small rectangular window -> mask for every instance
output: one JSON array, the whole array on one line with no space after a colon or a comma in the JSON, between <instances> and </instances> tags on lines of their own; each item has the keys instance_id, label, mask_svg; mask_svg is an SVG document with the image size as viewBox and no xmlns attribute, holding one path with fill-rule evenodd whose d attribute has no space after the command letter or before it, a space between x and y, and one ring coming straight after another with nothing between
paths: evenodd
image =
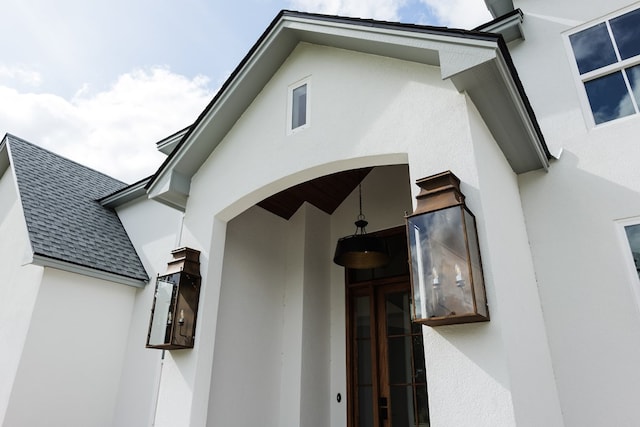
<instances>
[{"instance_id":1,"label":"small rectangular window","mask_svg":"<svg viewBox=\"0 0 640 427\"><path fill-rule=\"evenodd\" d=\"M295 129L306 124L307 96L307 84L303 84L303 85L296 88L292 91L292 124L291 128Z\"/></svg>"},{"instance_id":2,"label":"small rectangular window","mask_svg":"<svg viewBox=\"0 0 640 427\"><path fill-rule=\"evenodd\" d=\"M640 66L640 8L602 21L569 35L568 40L573 53L578 73L596 125L639 113Z\"/></svg>"},{"instance_id":3,"label":"small rectangular window","mask_svg":"<svg viewBox=\"0 0 640 427\"><path fill-rule=\"evenodd\" d=\"M292 84L288 87L287 114L286 124L287 128L287 133L290 134L300 131L310 126L310 96L311 84L310 77L307 77Z\"/></svg>"}]
</instances>

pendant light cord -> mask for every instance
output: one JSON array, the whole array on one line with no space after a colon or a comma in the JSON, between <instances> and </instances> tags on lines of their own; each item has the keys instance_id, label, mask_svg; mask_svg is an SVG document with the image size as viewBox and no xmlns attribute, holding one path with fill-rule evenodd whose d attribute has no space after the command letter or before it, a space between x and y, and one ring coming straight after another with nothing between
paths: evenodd
<instances>
[{"instance_id":1,"label":"pendant light cord","mask_svg":"<svg viewBox=\"0 0 640 427\"><path fill-rule=\"evenodd\" d=\"M368 224L368 223L365 219L365 217L362 212L362 197L361 184L358 185L359 191L359 213L356 223L355 221L356 229L356 233L355 231L356 236L358 234L358 230L360 230L360 234L366 234L366 232L365 228Z\"/></svg>"}]
</instances>

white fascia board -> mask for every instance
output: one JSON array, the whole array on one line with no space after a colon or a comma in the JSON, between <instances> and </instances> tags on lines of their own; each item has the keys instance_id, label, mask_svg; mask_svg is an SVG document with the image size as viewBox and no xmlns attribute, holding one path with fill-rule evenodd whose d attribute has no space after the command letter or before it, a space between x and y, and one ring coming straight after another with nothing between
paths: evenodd
<instances>
[{"instance_id":1,"label":"white fascia board","mask_svg":"<svg viewBox=\"0 0 640 427\"><path fill-rule=\"evenodd\" d=\"M214 150L239 117L300 41L386 56L443 67L447 73L443 78L451 77L451 73L460 72L492 59L497 48L497 42L495 38L451 33L447 34L447 29L424 30L408 28L394 28L393 24L363 25L338 19L310 17L284 14L264 37L223 86L201 118L196 122L182 141L182 145L169 158L147 189L149 197L160 202L181 210L185 209L189 191L183 184L191 179L205 160ZM439 52L446 52L443 65ZM180 182L174 183L177 178Z\"/></svg>"},{"instance_id":2,"label":"white fascia board","mask_svg":"<svg viewBox=\"0 0 640 427\"><path fill-rule=\"evenodd\" d=\"M101 205L110 208L115 208L135 199L146 198L147 195L145 190L145 186L148 182L150 177L129 186L113 194L98 200Z\"/></svg>"},{"instance_id":3,"label":"white fascia board","mask_svg":"<svg viewBox=\"0 0 640 427\"><path fill-rule=\"evenodd\" d=\"M396 49L407 48L436 52L449 49L461 49L477 47L483 48L495 46L495 41L452 33L453 30L433 28L433 31L407 28L394 28L392 23L388 26L383 23L379 25L359 25L347 22L328 20L321 20L296 16L287 16L283 22L284 27L297 32L300 41L321 42L338 48L348 46L348 40L365 42L369 43L370 53L385 55L389 52L387 46L392 46ZM403 49L395 57L416 61L414 56L402 58ZM441 65L437 62L429 62L428 59L420 62L431 65ZM427 56L423 58L431 58Z\"/></svg>"},{"instance_id":4,"label":"white fascia board","mask_svg":"<svg viewBox=\"0 0 640 427\"><path fill-rule=\"evenodd\" d=\"M117 274L106 272L52 258L33 253L31 263L45 267L49 267L77 274L104 280L110 282L121 284L138 288L144 288L149 281L126 277Z\"/></svg>"},{"instance_id":5,"label":"white fascia board","mask_svg":"<svg viewBox=\"0 0 640 427\"><path fill-rule=\"evenodd\" d=\"M6 139L6 137L1 141L0 142L0 176L2 176L7 169L8 169L10 165L9 156Z\"/></svg>"},{"instance_id":6,"label":"white fascia board","mask_svg":"<svg viewBox=\"0 0 640 427\"><path fill-rule=\"evenodd\" d=\"M265 54L281 34L283 26L282 20L265 38L244 64L226 84L217 95L205 116L191 129L191 133L183 140L182 145L168 160L160 174L156 177L147 190L149 197L162 203L180 210L184 212L189 192L188 186L184 192L175 191L179 188L185 190L184 183L189 182L202 163L218 145L239 116L250 103L268 79L293 49L298 42L293 39L284 41L281 48L276 50L277 55ZM262 59L271 66L264 72L255 71L258 63ZM197 142L203 138L208 142L196 148ZM253 74L263 75L254 79ZM244 99L238 98L246 93ZM252 86L261 86L252 90ZM283 57L280 62L277 57ZM176 179L181 182L175 184ZM188 153L192 159L187 158Z\"/></svg>"},{"instance_id":7,"label":"white fascia board","mask_svg":"<svg viewBox=\"0 0 640 427\"><path fill-rule=\"evenodd\" d=\"M496 20L490 24L481 27L480 31L490 33L501 34L506 42L509 43L515 40L524 40L524 33L522 29L523 18L523 14L521 13L515 13L505 17Z\"/></svg>"},{"instance_id":8,"label":"white fascia board","mask_svg":"<svg viewBox=\"0 0 640 427\"><path fill-rule=\"evenodd\" d=\"M514 80L512 75L501 52L496 56L496 64L508 89L511 98L516 108L516 110L529 137L528 142L538 158L541 167L547 172L550 164L543 148L544 142L542 141L530 114L520 93L518 86Z\"/></svg>"},{"instance_id":9,"label":"white fascia board","mask_svg":"<svg viewBox=\"0 0 640 427\"><path fill-rule=\"evenodd\" d=\"M189 127L181 130L157 142L156 143L156 149L164 154L169 155L175 148L180 141L188 131Z\"/></svg>"},{"instance_id":10,"label":"white fascia board","mask_svg":"<svg viewBox=\"0 0 640 427\"><path fill-rule=\"evenodd\" d=\"M514 10L513 0L485 0L485 4L494 18L497 18L510 12Z\"/></svg>"},{"instance_id":11,"label":"white fascia board","mask_svg":"<svg viewBox=\"0 0 640 427\"><path fill-rule=\"evenodd\" d=\"M491 60L451 76L451 80L460 93L466 92L474 103L477 108L513 170L517 174L539 169L548 170L549 163L544 146L544 142L523 94L505 58L501 49L496 48L495 57Z\"/></svg>"}]
</instances>

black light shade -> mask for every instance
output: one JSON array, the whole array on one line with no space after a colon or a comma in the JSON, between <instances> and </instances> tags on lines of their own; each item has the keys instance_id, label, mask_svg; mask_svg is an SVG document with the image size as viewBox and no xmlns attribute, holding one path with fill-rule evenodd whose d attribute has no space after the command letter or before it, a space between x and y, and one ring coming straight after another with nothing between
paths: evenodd
<instances>
[{"instance_id":1,"label":"black light shade","mask_svg":"<svg viewBox=\"0 0 640 427\"><path fill-rule=\"evenodd\" d=\"M362 195L361 188L359 185L359 197L360 213L356 222L356 232L352 235L339 238L336 248L333 261L337 264L350 269L368 269L382 267L389 263L390 257L386 241L378 237L367 235L365 228L368 224L362 213Z\"/></svg>"},{"instance_id":2,"label":"black light shade","mask_svg":"<svg viewBox=\"0 0 640 427\"><path fill-rule=\"evenodd\" d=\"M356 269L365 269L381 267L387 264L390 259L386 242L382 239L364 234L356 234L344 237L339 239L336 248L334 258L334 262L339 265L349 268Z\"/></svg>"}]
</instances>

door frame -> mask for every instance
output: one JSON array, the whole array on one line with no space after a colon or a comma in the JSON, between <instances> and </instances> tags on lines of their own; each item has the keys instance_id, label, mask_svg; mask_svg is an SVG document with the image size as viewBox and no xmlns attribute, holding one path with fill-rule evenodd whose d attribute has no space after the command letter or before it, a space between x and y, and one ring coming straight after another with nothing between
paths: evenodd
<instances>
[{"instance_id":1,"label":"door frame","mask_svg":"<svg viewBox=\"0 0 640 427\"><path fill-rule=\"evenodd\" d=\"M353 367L357 366L354 359L354 345L352 314L352 306L354 298L364 295L370 295L369 308L371 314L379 318L379 306L378 302L379 296L377 288L393 286L400 288L407 287L411 299L410 277L408 272L394 276L368 280L352 283L350 279L349 270L345 268L345 312L346 334L347 410L347 427L356 427L356 411L354 399L357 395L356 381L358 373ZM372 379L373 396L380 396L380 377L388 368L377 359L380 353L378 339L381 331L377 330L371 334L371 345L372 365L376 370L376 377ZM402 235L406 238L406 226L399 226L369 234L379 237ZM373 420L379 420L379 404L373 404ZM378 329L384 326L385 322L377 322L376 326Z\"/></svg>"}]
</instances>

